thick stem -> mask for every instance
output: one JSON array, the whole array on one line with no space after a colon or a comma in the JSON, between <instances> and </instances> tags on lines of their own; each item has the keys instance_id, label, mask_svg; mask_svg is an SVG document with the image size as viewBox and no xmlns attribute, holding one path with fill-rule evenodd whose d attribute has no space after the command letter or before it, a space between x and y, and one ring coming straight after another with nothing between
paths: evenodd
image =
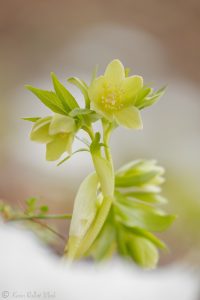
<instances>
[{"instance_id":1,"label":"thick stem","mask_svg":"<svg viewBox=\"0 0 200 300\"><path fill-rule=\"evenodd\" d=\"M103 140L105 147L105 158L101 155L100 147L91 152L92 160L93 160L94 168L99 179L101 190L103 197L103 201L89 229L85 235L78 248L74 258L78 259L84 256L87 252L97 237L101 230L105 222L110 210L113 201L114 195L114 170L112 158L110 150L108 145L109 143L110 136L112 129L107 122L105 127L103 122ZM93 132L86 130L90 136L92 141L94 140L94 136ZM65 255L67 256L67 247L66 245Z\"/></svg>"},{"instance_id":2,"label":"thick stem","mask_svg":"<svg viewBox=\"0 0 200 300\"><path fill-rule=\"evenodd\" d=\"M112 127L113 126L109 125L103 121L102 120L103 132L103 141L105 145L105 154L108 161L110 162L112 169L113 175L114 173L114 168L113 161L111 153L109 146L110 138L112 131Z\"/></svg>"}]
</instances>

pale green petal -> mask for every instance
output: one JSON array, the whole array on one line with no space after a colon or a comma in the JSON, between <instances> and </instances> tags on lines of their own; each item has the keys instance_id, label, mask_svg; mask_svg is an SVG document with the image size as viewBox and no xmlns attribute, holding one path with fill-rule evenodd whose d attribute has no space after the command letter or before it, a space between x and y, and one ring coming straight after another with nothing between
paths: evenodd
<instances>
[{"instance_id":1,"label":"pale green petal","mask_svg":"<svg viewBox=\"0 0 200 300\"><path fill-rule=\"evenodd\" d=\"M132 102L130 103L134 104L134 100L136 100L136 97L139 91L142 89L143 85L143 78L140 76L130 76L132 77L128 77L123 81L122 88L124 90L125 96L125 102Z\"/></svg>"},{"instance_id":2,"label":"pale green petal","mask_svg":"<svg viewBox=\"0 0 200 300\"><path fill-rule=\"evenodd\" d=\"M71 145L71 134L64 134L64 136L60 135L55 136L55 138L51 142L46 145L46 160L51 161L53 161L59 159L62 154L66 151L68 150L69 146L69 139Z\"/></svg>"},{"instance_id":3,"label":"pale green petal","mask_svg":"<svg viewBox=\"0 0 200 300\"><path fill-rule=\"evenodd\" d=\"M88 94L91 101L95 103L101 103L101 100L103 93L104 95L104 91L106 83L104 76L100 76L92 82L92 83L88 89Z\"/></svg>"},{"instance_id":4,"label":"pale green petal","mask_svg":"<svg viewBox=\"0 0 200 300\"><path fill-rule=\"evenodd\" d=\"M76 128L74 119L68 116L61 115L59 114L55 114L53 117L49 127L49 134L51 135L55 135L59 133L66 133L75 131Z\"/></svg>"},{"instance_id":5,"label":"pale green petal","mask_svg":"<svg viewBox=\"0 0 200 300\"><path fill-rule=\"evenodd\" d=\"M142 129L143 125L142 126L142 121L141 116L139 110L135 107L131 106L124 109L115 113L115 118L118 124L123 126L127 128L140 129Z\"/></svg>"},{"instance_id":6,"label":"pale green petal","mask_svg":"<svg viewBox=\"0 0 200 300\"><path fill-rule=\"evenodd\" d=\"M39 119L34 125L30 134L30 138L33 142L34 141L41 143L47 143L53 140L51 136L49 136L49 126L51 121L51 117L44 117L46 118Z\"/></svg>"},{"instance_id":7,"label":"pale green petal","mask_svg":"<svg viewBox=\"0 0 200 300\"><path fill-rule=\"evenodd\" d=\"M80 186L77 194L75 199L72 217L69 233L70 236L74 235L80 238L84 236L90 225L96 212L97 206L96 207L97 195L97 186L99 182L98 177L96 173L92 173L84 179Z\"/></svg>"},{"instance_id":8,"label":"pale green petal","mask_svg":"<svg viewBox=\"0 0 200 300\"><path fill-rule=\"evenodd\" d=\"M121 82L125 77L125 72L123 64L118 60L116 59L109 63L105 71L104 75L108 83L115 85L116 84L120 84Z\"/></svg>"}]
</instances>

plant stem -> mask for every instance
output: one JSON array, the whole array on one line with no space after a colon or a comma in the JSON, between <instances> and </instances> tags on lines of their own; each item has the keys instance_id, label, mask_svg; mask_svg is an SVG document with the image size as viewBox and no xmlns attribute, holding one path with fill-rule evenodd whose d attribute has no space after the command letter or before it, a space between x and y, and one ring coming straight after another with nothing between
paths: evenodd
<instances>
[{"instance_id":1,"label":"plant stem","mask_svg":"<svg viewBox=\"0 0 200 300\"><path fill-rule=\"evenodd\" d=\"M92 126L93 125L89 126L83 126L83 129L87 132L91 139L93 142L93 140L95 136Z\"/></svg>"},{"instance_id":2,"label":"plant stem","mask_svg":"<svg viewBox=\"0 0 200 300\"><path fill-rule=\"evenodd\" d=\"M42 219L71 219L72 215L70 214L64 214L58 215L54 214L56 215L21 215L12 217L7 221L21 221L25 220Z\"/></svg>"},{"instance_id":3,"label":"plant stem","mask_svg":"<svg viewBox=\"0 0 200 300\"><path fill-rule=\"evenodd\" d=\"M87 252L97 237L101 230L105 222L110 210L114 197L114 170L111 152L110 153L109 144L110 137L112 130L112 128L109 123L102 121L103 127L103 139L105 146L105 159L101 153L100 147L91 152L92 159L95 170L100 182L101 190L103 197L103 201L93 221L93 222L80 243L80 245L72 259L78 259L84 256ZM85 130L89 135L93 143L95 136L94 132L92 127L85 128ZM68 243L65 248L64 256L68 256ZM107 182L106 176L109 176L109 181Z\"/></svg>"},{"instance_id":4,"label":"plant stem","mask_svg":"<svg viewBox=\"0 0 200 300\"><path fill-rule=\"evenodd\" d=\"M113 175L114 173L114 168L113 161L111 153L109 146L110 138L112 132L112 128L110 124L110 126L106 123L104 122L106 121L102 121L103 131L103 141L106 147L105 148L105 154L107 159L110 163L112 167Z\"/></svg>"}]
</instances>

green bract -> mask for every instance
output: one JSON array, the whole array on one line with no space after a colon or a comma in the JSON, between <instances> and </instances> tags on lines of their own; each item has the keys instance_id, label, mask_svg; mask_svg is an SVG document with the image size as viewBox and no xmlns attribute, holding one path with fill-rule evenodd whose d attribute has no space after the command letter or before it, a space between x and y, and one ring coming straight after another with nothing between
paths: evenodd
<instances>
[{"instance_id":1,"label":"green bract","mask_svg":"<svg viewBox=\"0 0 200 300\"><path fill-rule=\"evenodd\" d=\"M84 101L81 105L70 92L57 78L55 74L51 73L54 91L49 91L27 86L30 91L34 93L45 106L52 111L53 115L42 118L36 117L23 118L34 123L30 136L31 140L41 143L46 144L46 159L53 161L59 159L65 151L69 154L57 164L65 163L72 155L85 151L90 153L95 172L87 176L83 181L76 195L69 233L69 239L65 248L65 256L71 260L80 259L87 256L100 260L110 257L115 253L127 259L132 259L142 267L153 268L158 263L158 249L165 249L165 244L154 235L163 231L169 227L174 219L174 215L169 215L159 207L168 201L160 193L163 180L164 169L156 164L156 160L136 160L125 165L115 172L109 145L111 133L120 125L127 128L142 129L141 110L152 105L164 94L164 88L157 91L143 84L143 78L139 76L129 76L129 69L124 67L120 61L115 59L107 67L103 76L97 77L95 69L92 81L89 85L77 77L69 77L68 82L78 87L83 95ZM72 145L75 137L84 143L84 148L76 149L72 154ZM102 131L95 131L92 124L98 120L102 126ZM79 130L83 130L89 137L81 138L78 134ZM33 208L36 202L29 200L29 210ZM43 217L49 210L45 207L41 207Z\"/></svg>"},{"instance_id":2,"label":"green bract","mask_svg":"<svg viewBox=\"0 0 200 300\"><path fill-rule=\"evenodd\" d=\"M46 160L53 161L59 159L61 155L65 152L71 153L72 145L76 129L76 125L74 119L68 116L58 115L60 114L56 114L52 117L41 118L34 123L30 136L30 140L46 144Z\"/></svg>"},{"instance_id":3,"label":"green bract","mask_svg":"<svg viewBox=\"0 0 200 300\"><path fill-rule=\"evenodd\" d=\"M143 86L143 80L141 76L137 76L125 77L125 70L122 64L119 60L113 60L107 67L104 75L97 78L93 80L88 90L89 95L93 109L104 116L108 120L111 122L114 120L120 125L129 128L142 129L142 122L141 118L140 113L135 104L139 92Z\"/></svg>"}]
</instances>

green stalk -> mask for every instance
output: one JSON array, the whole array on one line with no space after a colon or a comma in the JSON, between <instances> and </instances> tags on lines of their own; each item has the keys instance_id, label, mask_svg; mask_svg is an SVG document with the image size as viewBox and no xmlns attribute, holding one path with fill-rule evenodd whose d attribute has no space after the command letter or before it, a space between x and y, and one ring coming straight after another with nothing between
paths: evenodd
<instances>
[{"instance_id":1,"label":"green stalk","mask_svg":"<svg viewBox=\"0 0 200 300\"><path fill-rule=\"evenodd\" d=\"M104 126L104 124L102 121L103 127L103 139L105 147L105 159L102 155L100 147L90 151L95 171L99 179L102 195L103 193L103 201L101 205L93 222L85 235L78 248L76 253L73 258L78 259L84 256L91 246L97 237L101 230L105 222L110 210L113 201L114 195L114 170L112 158L110 150L108 145L112 129L107 123L108 126ZM88 127L83 129L85 129L89 135L93 143L95 136L92 127L88 128ZM67 244L65 250L65 256L67 256Z\"/></svg>"},{"instance_id":2,"label":"green stalk","mask_svg":"<svg viewBox=\"0 0 200 300\"><path fill-rule=\"evenodd\" d=\"M49 215L44 215L41 214L37 215L23 215L15 216L10 218L9 221L21 221L25 220L40 219L71 219L72 215L71 214L67 214L55 215L57 214Z\"/></svg>"}]
</instances>

